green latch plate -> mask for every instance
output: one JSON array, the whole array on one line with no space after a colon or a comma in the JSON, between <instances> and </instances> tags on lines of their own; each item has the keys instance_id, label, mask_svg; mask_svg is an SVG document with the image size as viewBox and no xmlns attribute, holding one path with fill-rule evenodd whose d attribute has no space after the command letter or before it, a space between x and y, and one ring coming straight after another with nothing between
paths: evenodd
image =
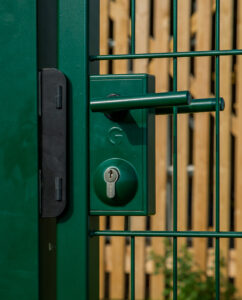
<instances>
[{"instance_id":1,"label":"green latch plate","mask_svg":"<svg viewBox=\"0 0 242 300\"><path fill-rule=\"evenodd\" d=\"M117 119L113 120L103 113L95 112L90 112L90 214L95 215L148 215L155 214L155 125L154 110L148 109L135 109L127 112L121 120ZM90 77L90 99L100 99L115 95L122 96L143 96L149 93L153 93L155 85L154 77L146 74L128 74L126 75L99 75ZM109 201L106 197L106 184L104 181L103 174L106 168L112 166L116 166L124 171L125 175L117 181L116 186L118 197ZM136 174L137 182L134 175L131 174ZM119 115L123 115L122 111Z\"/></svg>"}]
</instances>

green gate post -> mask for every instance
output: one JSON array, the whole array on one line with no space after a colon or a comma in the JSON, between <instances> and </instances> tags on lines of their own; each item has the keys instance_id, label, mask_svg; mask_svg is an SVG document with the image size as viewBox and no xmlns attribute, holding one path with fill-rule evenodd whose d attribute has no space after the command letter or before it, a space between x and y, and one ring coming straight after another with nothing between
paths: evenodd
<instances>
[{"instance_id":1,"label":"green gate post","mask_svg":"<svg viewBox=\"0 0 242 300\"><path fill-rule=\"evenodd\" d=\"M51 300L56 299L56 218L39 218L39 291L40 289L39 298L41 300ZM39 0L37 3L37 55L38 69L39 71L44 68L57 68L57 14L58 0Z\"/></svg>"},{"instance_id":2,"label":"green gate post","mask_svg":"<svg viewBox=\"0 0 242 300\"><path fill-rule=\"evenodd\" d=\"M89 189L89 165L88 158L89 154L88 127L89 97L88 93L89 79L90 74L98 74L98 63L91 63L89 71L89 54L97 54L99 47L99 0L59 0L58 15L58 68L67 76L69 83L70 122L70 195L68 213L57 223L57 300L98 299L99 295L98 282L99 255L98 246L98 239L91 239L91 246L88 234L89 229L97 228L98 224L98 217L88 217ZM90 10L90 16L87 14Z\"/></svg>"},{"instance_id":3,"label":"green gate post","mask_svg":"<svg viewBox=\"0 0 242 300\"><path fill-rule=\"evenodd\" d=\"M69 121L69 171L70 177L69 182L68 205L66 214L59 218L40 219L40 285L41 291L40 300L98 299L99 292L98 285L98 270L99 262L98 239L88 239L88 229L98 229L98 218L88 218L89 202L89 167L88 130L89 122L88 118L89 102L89 75L98 73L98 62L88 63L89 54L98 54L99 44L99 0L71 0L67 1L61 0L40 0L38 4L38 68L57 68L66 75L68 83ZM89 281L92 285L89 294ZM90 19L88 13L90 6Z\"/></svg>"},{"instance_id":4,"label":"green gate post","mask_svg":"<svg viewBox=\"0 0 242 300\"><path fill-rule=\"evenodd\" d=\"M1 195L0 206L0 234L1 238L0 255L0 300L14 300L19 299L38 300L38 171L37 138L38 131L37 126L37 74L36 51L36 0L9 0L0 2L0 63L1 69L0 92L0 102L1 106L0 115L0 191Z\"/></svg>"}]
</instances>

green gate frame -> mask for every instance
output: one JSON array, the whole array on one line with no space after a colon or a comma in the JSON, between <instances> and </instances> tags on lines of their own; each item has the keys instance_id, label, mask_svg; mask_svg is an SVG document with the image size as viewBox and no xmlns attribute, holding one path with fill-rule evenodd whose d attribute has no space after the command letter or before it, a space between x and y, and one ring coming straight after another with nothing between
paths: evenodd
<instances>
[{"instance_id":1,"label":"green gate frame","mask_svg":"<svg viewBox=\"0 0 242 300\"><path fill-rule=\"evenodd\" d=\"M88 217L89 205L89 143L88 139L89 133L88 117L89 113L89 75L98 74L98 63L92 62L89 63L88 57L91 53L98 54L99 44L99 0L59 0L58 13L58 54L57 59L58 65L58 69L66 75L69 81L70 122L70 195L69 208L67 214L57 224L57 300L78 299L98 299L99 295L99 274L98 269L99 265L98 248L99 247L98 238L91 239L88 234L89 230L98 228L98 217Z\"/></svg>"},{"instance_id":2,"label":"green gate frame","mask_svg":"<svg viewBox=\"0 0 242 300\"><path fill-rule=\"evenodd\" d=\"M213 51L177 52L177 0L173 0L173 32L174 40L172 53L153 53L135 54L135 0L131 0L131 53L119 55L98 55L99 41L99 0L75 0L37 1L38 24L36 33L36 0L10 0L0 3L0 36L1 46L0 51L1 71L4 77L0 84L1 92L2 103L0 114L1 118L0 139L1 143L0 156L0 187L4 198L9 201L1 200L0 207L1 236L8 234L8 242L1 245L0 258L0 296L4 299L22 298L31 300L40 299L50 300L85 299L94 300L99 298L98 257L98 236L126 236L131 238L131 299L135 300L135 237L169 237L173 239L173 299L177 300L177 238L182 237L215 237L215 262L216 300L220 300L220 272L219 267L220 253L220 238L242 238L242 232L228 232L220 231L220 202L219 198L220 178L219 124L220 106L219 100L220 56L229 55L242 55L242 50L220 50L220 0L216 0L216 45ZM103 60L156 58L173 58L173 90L177 92L177 58L182 57L197 57L201 56L214 56L216 64L216 208L216 222L215 231L177 231L177 112L177 108L173 108L173 231L98 231L98 217L89 217L89 138L89 75L98 74L98 61ZM65 216L58 219L40 220L39 226L40 236L40 272L38 276L38 200L37 101L37 68L47 67L56 67L67 76L70 106L70 189L69 210ZM51 274L51 284L49 287L44 275L49 270ZM46 252L47 246L54 249L57 244L56 256ZM15 250L15 256L8 257L11 252L9 246ZM14 167L14 163L19 166L20 178ZM16 205L16 196L21 199L20 206ZM22 243L27 234L28 242ZM17 45L21 45L21 49L16 51ZM37 288L40 276L40 289ZM38 47L35 46L38 35ZM43 262L49 265L43 267ZM15 287L11 288L14 281Z\"/></svg>"},{"instance_id":3,"label":"green gate frame","mask_svg":"<svg viewBox=\"0 0 242 300\"><path fill-rule=\"evenodd\" d=\"M88 229L98 229L98 217L88 218L89 183L88 144L88 83L89 74L98 74L98 63L88 63L88 54L96 55L99 43L98 34L99 0L52 0L23 0L0 2L0 37L1 87L0 170L0 188L2 197L0 204L0 230L3 241L0 252L0 298L9 300L20 299L33 300L42 299L46 300L63 299L98 299L98 253L98 238L91 239L88 235ZM39 68L59 68L68 77L68 84L70 107L70 182L69 211L62 219L38 219L39 212L38 195L38 120L37 81ZM89 14L88 5L95 7ZM88 22L91 22L93 30L89 30Z\"/></svg>"}]
</instances>

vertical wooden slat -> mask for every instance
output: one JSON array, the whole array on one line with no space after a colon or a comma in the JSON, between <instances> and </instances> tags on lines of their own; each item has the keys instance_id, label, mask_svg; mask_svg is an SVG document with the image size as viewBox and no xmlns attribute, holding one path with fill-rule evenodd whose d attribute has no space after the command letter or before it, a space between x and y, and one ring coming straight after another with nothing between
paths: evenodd
<instances>
[{"instance_id":1,"label":"vertical wooden slat","mask_svg":"<svg viewBox=\"0 0 242 300\"><path fill-rule=\"evenodd\" d=\"M105 239L104 237L100 237L99 240L99 279L99 297L101 300L104 299L105 285L105 246ZM99 228L100 230L104 230L105 228L105 217L100 217L99 220Z\"/></svg>"},{"instance_id":2,"label":"vertical wooden slat","mask_svg":"<svg viewBox=\"0 0 242 300\"><path fill-rule=\"evenodd\" d=\"M110 0L104 0L100 1L100 54L103 55L108 54L109 46L109 6ZM100 61L100 74L107 74L108 72L108 61Z\"/></svg>"},{"instance_id":3,"label":"vertical wooden slat","mask_svg":"<svg viewBox=\"0 0 242 300\"><path fill-rule=\"evenodd\" d=\"M242 69L242 56L237 56L236 73L236 99L237 107L236 105L237 121L236 151L235 174L236 174L235 189L235 226L236 231L242 231L242 177L242 123ZM241 257L242 249L242 239L236 239L236 254L237 260L236 264L237 270L237 274L235 282L237 288L240 296L242 293L242 261ZM238 0L238 4L237 17L238 15L237 24L237 48L242 48L242 0Z\"/></svg>"},{"instance_id":4,"label":"vertical wooden slat","mask_svg":"<svg viewBox=\"0 0 242 300\"><path fill-rule=\"evenodd\" d=\"M206 230L208 223L208 195L209 179L209 114L205 113L200 114L195 114L194 143L194 166L195 170L194 175L193 198L193 213L192 217L193 221L193 230ZM212 0L197 0L197 23L196 46L196 50L207 50L211 49L211 16ZM210 58L195 58L195 78L196 82L195 97L208 97L210 94L210 82L211 62ZM207 239L194 239L194 256L197 263L205 270L206 266L207 246Z\"/></svg>"},{"instance_id":5,"label":"vertical wooden slat","mask_svg":"<svg viewBox=\"0 0 242 300\"><path fill-rule=\"evenodd\" d=\"M149 44L150 14L150 7L149 0L143 0L141 1L136 1L136 53L147 53L149 50ZM145 238L136 238L135 257L135 292L137 299L145 299L145 258L146 254L145 247ZM146 217L131 217L131 230L146 230ZM148 59L142 60L134 60L134 73L148 73Z\"/></svg>"},{"instance_id":6,"label":"vertical wooden slat","mask_svg":"<svg viewBox=\"0 0 242 300\"><path fill-rule=\"evenodd\" d=\"M187 172L189 144L189 115L178 115L178 230L187 230L187 222L188 188L188 176ZM182 1L178 1L178 51L190 51L190 20L191 0L184 0ZM190 59L186 58L179 58L178 61L178 90L189 90L190 66ZM185 243L186 239L178 239L179 245L180 245Z\"/></svg>"},{"instance_id":7,"label":"vertical wooden slat","mask_svg":"<svg viewBox=\"0 0 242 300\"><path fill-rule=\"evenodd\" d=\"M112 271L110 275L110 287L109 285L111 299L123 299L125 291L125 239L120 237L112 237L111 240L111 253L112 253L111 257ZM110 229L113 230L124 230L124 225L125 221L124 217L120 216L116 216L114 217L110 217Z\"/></svg>"},{"instance_id":8,"label":"vertical wooden slat","mask_svg":"<svg viewBox=\"0 0 242 300\"><path fill-rule=\"evenodd\" d=\"M129 43L128 39L129 29L129 0L117 0L110 2L110 17L112 18L114 29L113 27L114 43L114 54L123 53L128 53ZM109 285L111 299L123 299L125 291L125 238L113 237L111 239L111 249L112 253L111 257L113 266L112 271L110 275L110 287ZM124 217L110 217L110 224L111 230L124 230ZM114 74L127 73L128 71L128 66L127 61L114 61L113 65L114 67L113 72Z\"/></svg>"},{"instance_id":9,"label":"vertical wooden slat","mask_svg":"<svg viewBox=\"0 0 242 300\"><path fill-rule=\"evenodd\" d=\"M229 231L230 227L230 203L231 159L231 136L230 132L231 126L231 111L232 89L232 57L220 57L220 93L226 102L225 110L220 115L220 134L221 138L220 147L220 178L221 182L220 189L220 208L221 230ZM221 24L220 30L221 34L220 43L221 49L232 49L233 43L233 0L228 1L226 0L221 0L220 20ZM221 253L221 257L224 257L227 265L229 253L229 239L221 239L220 245ZM226 276L228 273L228 268L226 268Z\"/></svg>"},{"instance_id":10,"label":"vertical wooden slat","mask_svg":"<svg viewBox=\"0 0 242 300\"><path fill-rule=\"evenodd\" d=\"M111 256L110 256L112 268L110 274L110 283L109 290L110 298L113 299L124 299L125 287L125 240L124 238L116 237L112 237L111 240ZM111 230L124 230L124 217L120 217L119 216L115 217L111 217Z\"/></svg>"},{"instance_id":11,"label":"vertical wooden slat","mask_svg":"<svg viewBox=\"0 0 242 300\"><path fill-rule=\"evenodd\" d=\"M114 26L113 30L114 34L114 49L113 53L116 54L124 54L129 52L129 30L130 32L129 25L129 0L117 0L115 1L111 1L110 4L110 17L112 18ZM113 63L114 68L113 71L114 74L123 74L127 73L128 69L128 62L125 60L115 60Z\"/></svg>"},{"instance_id":12,"label":"vertical wooden slat","mask_svg":"<svg viewBox=\"0 0 242 300\"><path fill-rule=\"evenodd\" d=\"M163 145L167 145L167 116L156 116L156 133L155 137L156 141L156 214L151 217L151 230L166 230L166 202L167 170L167 147ZM151 39L150 52L169 52L170 21L170 0L154 0L154 17L153 21L154 33L154 38ZM153 59L150 64L149 72L155 75L156 79L156 92L164 92L168 90L169 86L169 78L168 74L169 64L169 59ZM151 299L163 299L162 294L164 290L164 278L163 274L156 275L152 274L150 278L150 295ZM164 256L164 239L158 238L152 238L152 251L159 255Z\"/></svg>"}]
</instances>

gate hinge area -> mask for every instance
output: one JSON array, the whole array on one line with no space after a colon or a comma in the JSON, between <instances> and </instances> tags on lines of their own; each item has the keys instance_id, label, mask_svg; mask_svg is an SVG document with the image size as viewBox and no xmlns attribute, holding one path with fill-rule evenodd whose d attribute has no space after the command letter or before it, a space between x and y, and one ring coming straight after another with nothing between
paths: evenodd
<instances>
[{"instance_id":1,"label":"gate hinge area","mask_svg":"<svg viewBox=\"0 0 242 300\"><path fill-rule=\"evenodd\" d=\"M39 73L39 158L39 177L40 212L40 216L44 218L51 217L57 217L62 214L65 209L67 202L67 105L67 81L65 75L58 70L53 68L46 69L42 69Z\"/></svg>"}]
</instances>

